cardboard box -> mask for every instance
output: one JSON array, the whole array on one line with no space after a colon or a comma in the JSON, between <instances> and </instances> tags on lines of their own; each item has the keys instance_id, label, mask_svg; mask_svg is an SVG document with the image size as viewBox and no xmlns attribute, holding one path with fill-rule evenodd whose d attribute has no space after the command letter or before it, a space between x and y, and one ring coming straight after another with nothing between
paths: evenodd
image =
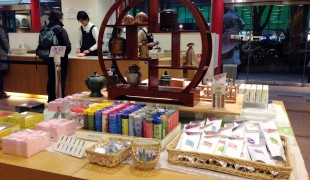
<instances>
[{"instance_id":1,"label":"cardboard box","mask_svg":"<svg viewBox=\"0 0 310 180\"><path fill-rule=\"evenodd\" d=\"M8 123L4 122L0 122L0 149L2 146L1 147L2 143L1 145L2 141L2 137L4 137L11 134L16 132L19 131L20 127L20 125L16 124Z\"/></svg>"},{"instance_id":2,"label":"cardboard box","mask_svg":"<svg viewBox=\"0 0 310 180\"><path fill-rule=\"evenodd\" d=\"M171 78L170 85L173 87L182 87L183 89L184 85L184 79L178 78Z\"/></svg>"},{"instance_id":3,"label":"cardboard box","mask_svg":"<svg viewBox=\"0 0 310 180\"><path fill-rule=\"evenodd\" d=\"M28 102L15 106L15 111L18 112L26 112L24 111L35 112L42 113L44 111L45 107L43 103L33 102Z\"/></svg>"},{"instance_id":4,"label":"cardboard box","mask_svg":"<svg viewBox=\"0 0 310 180\"><path fill-rule=\"evenodd\" d=\"M6 118L6 122L15 124L19 124L22 130L23 129L32 127L36 124L43 121L44 119L44 115L42 113L28 112L21 112L23 113L18 113L9 115L7 119Z\"/></svg>"}]
</instances>

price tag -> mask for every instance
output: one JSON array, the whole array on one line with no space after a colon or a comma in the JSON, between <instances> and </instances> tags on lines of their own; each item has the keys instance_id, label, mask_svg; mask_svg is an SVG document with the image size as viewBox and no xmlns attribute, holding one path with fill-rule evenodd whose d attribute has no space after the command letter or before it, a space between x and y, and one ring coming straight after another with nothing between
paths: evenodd
<instances>
[{"instance_id":1,"label":"price tag","mask_svg":"<svg viewBox=\"0 0 310 180\"><path fill-rule=\"evenodd\" d=\"M50 57L54 57L56 55L60 55L60 57L64 57L66 48L66 46L52 46L50 50L49 58Z\"/></svg>"}]
</instances>

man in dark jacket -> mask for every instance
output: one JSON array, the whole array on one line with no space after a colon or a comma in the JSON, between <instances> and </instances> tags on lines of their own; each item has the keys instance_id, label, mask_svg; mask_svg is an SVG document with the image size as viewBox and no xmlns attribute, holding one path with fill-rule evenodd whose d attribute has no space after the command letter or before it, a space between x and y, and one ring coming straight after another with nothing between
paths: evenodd
<instances>
[{"instance_id":1,"label":"man in dark jacket","mask_svg":"<svg viewBox=\"0 0 310 180\"><path fill-rule=\"evenodd\" d=\"M8 60L7 55L8 52L10 48L8 39L6 34L2 26L2 16L0 13L0 60ZM4 86L3 88L4 82L3 78L6 73L8 69L8 64L6 63L0 63L0 99L8 98L9 96L4 91Z\"/></svg>"},{"instance_id":2,"label":"man in dark jacket","mask_svg":"<svg viewBox=\"0 0 310 180\"><path fill-rule=\"evenodd\" d=\"M49 21L48 27L51 28L57 25L61 27L56 28L53 30L57 37L59 44L59 46L66 46L66 49L65 56L61 58L61 83L62 97L66 96L65 95L65 85L67 73L68 65L68 55L71 51L71 43L67 32L63 27L63 13L56 10L52 10L50 13L49 18L50 23ZM48 102L52 101L56 99L56 89L55 85L56 81L55 76L55 67L54 63L53 58L50 58L47 63L48 63L48 77L47 86Z\"/></svg>"}]
</instances>

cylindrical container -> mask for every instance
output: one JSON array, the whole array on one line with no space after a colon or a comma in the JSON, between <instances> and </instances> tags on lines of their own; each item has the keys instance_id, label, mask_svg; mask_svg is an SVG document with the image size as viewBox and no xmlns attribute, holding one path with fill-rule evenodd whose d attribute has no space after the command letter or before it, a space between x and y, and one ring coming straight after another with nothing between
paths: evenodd
<instances>
[{"instance_id":1,"label":"cylindrical container","mask_svg":"<svg viewBox=\"0 0 310 180\"><path fill-rule=\"evenodd\" d=\"M146 118L143 123L144 124L144 128L143 128L144 130L143 137L148 138L153 138L153 119L151 118Z\"/></svg>"},{"instance_id":2,"label":"cylindrical container","mask_svg":"<svg viewBox=\"0 0 310 180\"><path fill-rule=\"evenodd\" d=\"M162 121L160 119L156 118L154 118L153 123L154 124L153 129L153 138L156 139L161 140L162 138Z\"/></svg>"},{"instance_id":3,"label":"cylindrical container","mask_svg":"<svg viewBox=\"0 0 310 180\"><path fill-rule=\"evenodd\" d=\"M116 123L117 127L117 129L116 127L117 131L117 134L122 134L122 121L123 111L116 113L116 119L117 125Z\"/></svg>"},{"instance_id":4,"label":"cylindrical container","mask_svg":"<svg viewBox=\"0 0 310 180\"><path fill-rule=\"evenodd\" d=\"M125 53L126 49L126 40L124 38L120 37L114 37L116 38L111 38L109 46L109 49L112 55L123 55Z\"/></svg>"},{"instance_id":5,"label":"cylindrical container","mask_svg":"<svg viewBox=\"0 0 310 180\"><path fill-rule=\"evenodd\" d=\"M141 76L140 67L135 64L129 67L127 73L126 71L126 76L128 84L130 84L132 86L138 86L141 82Z\"/></svg>"},{"instance_id":6,"label":"cylindrical container","mask_svg":"<svg viewBox=\"0 0 310 180\"><path fill-rule=\"evenodd\" d=\"M129 136L135 136L134 120L134 113L131 113L129 116L128 121L129 119L128 127L129 125Z\"/></svg>"},{"instance_id":7,"label":"cylindrical container","mask_svg":"<svg viewBox=\"0 0 310 180\"><path fill-rule=\"evenodd\" d=\"M109 115L109 133L117 134L117 121L116 114L115 112L111 112Z\"/></svg>"},{"instance_id":8,"label":"cylindrical container","mask_svg":"<svg viewBox=\"0 0 310 180\"><path fill-rule=\"evenodd\" d=\"M94 109L90 109L88 112L88 130L96 131L95 130L95 118L94 120L95 110Z\"/></svg>"},{"instance_id":9,"label":"cylindrical container","mask_svg":"<svg viewBox=\"0 0 310 180\"><path fill-rule=\"evenodd\" d=\"M95 112L95 130L99 132L102 132L102 110L99 110Z\"/></svg>"},{"instance_id":10,"label":"cylindrical container","mask_svg":"<svg viewBox=\"0 0 310 180\"><path fill-rule=\"evenodd\" d=\"M213 94L212 97L212 104L213 108L224 108L225 106L225 95L221 94Z\"/></svg>"},{"instance_id":11,"label":"cylindrical container","mask_svg":"<svg viewBox=\"0 0 310 180\"><path fill-rule=\"evenodd\" d=\"M143 119L141 115L135 115L134 118L135 135L137 137L142 137L143 127Z\"/></svg>"},{"instance_id":12,"label":"cylindrical container","mask_svg":"<svg viewBox=\"0 0 310 180\"><path fill-rule=\"evenodd\" d=\"M129 115L126 113L125 112L122 116L122 135L129 135Z\"/></svg>"},{"instance_id":13,"label":"cylindrical container","mask_svg":"<svg viewBox=\"0 0 310 180\"><path fill-rule=\"evenodd\" d=\"M168 133L169 132L168 127L168 117L165 115L164 115L160 116L160 117L162 121L162 137L164 138Z\"/></svg>"},{"instance_id":14,"label":"cylindrical container","mask_svg":"<svg viewBox=\"0 0 310 180\"><path fill-rule=\"evenodd\" d=\"M83 112L84 118L84 124L83 128L84 130L88 130L88 113L89 109L85 109Z\"/></svg>"},{"instance_id":15,"label":"cylindrical container","mask_svg":"<svg viewBox=\"0 0 310 180\"><path fill-rule=\"evenodd\" d=\"M160 12L160 30L162 31L169 32L177 29L177 23L178 15L177 11L176 11L172 9L167 9Z\"/></svg>"}]
</instances>

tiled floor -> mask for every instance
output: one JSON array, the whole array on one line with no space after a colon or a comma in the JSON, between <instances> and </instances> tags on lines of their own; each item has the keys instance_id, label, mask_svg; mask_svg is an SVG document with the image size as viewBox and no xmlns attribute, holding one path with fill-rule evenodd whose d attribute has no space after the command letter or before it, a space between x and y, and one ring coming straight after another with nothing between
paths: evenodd
<instances>
[{"instance_id":1,"label":"tiled floor","mask_svg":"<svg viewBox=\"0 0 310 180\"><path fill-rule=\"evenodd\" d=\"M297 142L301 150L306 166L308 173L310 172L310 133L309 129L310 125L310 87L304 87L282 86L270 86L270 100L278 100L283 101L285 106L295 134ZM5 110L14 111L16 105L26 102L33 101L44 103L46 104L47 99L44 96L43 99L35 98L22 98L14 95L8 99L0 99L0 110Z\"/></svg>"}]
</instances>

